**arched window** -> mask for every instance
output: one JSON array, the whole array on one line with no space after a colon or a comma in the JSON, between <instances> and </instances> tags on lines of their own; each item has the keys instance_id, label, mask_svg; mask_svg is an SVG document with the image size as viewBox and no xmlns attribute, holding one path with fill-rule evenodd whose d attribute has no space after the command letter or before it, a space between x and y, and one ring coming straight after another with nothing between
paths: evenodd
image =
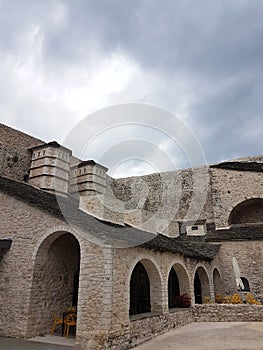
<instances>
[{"instance_id":1,"label":"arched window","mask_svg":"<svg viewBox=\"0 0 263 350\"><path fill-rule=\"evenodd\" d=\"M168 298L169 308L173 308L176 307L176 297L180 295L179 279L174 269L175 268L172 268L169 274L168 285Z\"/></svg>"},{"instance_id":2,"label":"arched window","mask_svg":"<svg viewBox=\"0 0 263 350\"><path fill-rule=\"evenodd\" d=\"M147 272L142 263L138 262L132 273L130 284L130 309L129 314L132 315L144 313L151 312L150 297L150 287L149 278Z\"/></svg>"},{"instance_id":3,"label":"arched window","mask_svg":"<svg viewBox=\"0 0 263 350\"><path fill-rule=\"evenodd\" d=\"M208 276L206 271L203 267L199 266L196 271L195 273L194 280L194 285L195 303L198 304L202 304L203 302L204 297L210 297L210 288Z\"/></svg>"},{"instance_id":4,"label":"arched window","mask_svg":"<svg viewBox=\"0 0 263 350\"><path fill-rule=\"evenodd\" d=\"M250 288L248 280L244 277L240 277L240 278L242 282L243 286L240 286L240 291L246 292L250 292Z\"/></svg>"},{"instance_id":5,"label":"arched window","mask_svg":"<svg viewBox=\"0 0 263 350\"><path fill-rule=\"evenodd\" d=\"M221 279L220 274L217 268L215 268L213 272L213 279L214 291L214 295L218 294L221 295L224 293L223 288L222 282Z\"/></svg>"},{"instance_id":6,"label":"arched window","mask_svg":"<svg viewBox=\"0 0 263 350\"><path fill-rule=\"evenodd\" d=\"M200 279L198 273L195 274L194 282L194 286L195 302L197 304L202 304L202 288Z\"/></svg>"}]
</instances>

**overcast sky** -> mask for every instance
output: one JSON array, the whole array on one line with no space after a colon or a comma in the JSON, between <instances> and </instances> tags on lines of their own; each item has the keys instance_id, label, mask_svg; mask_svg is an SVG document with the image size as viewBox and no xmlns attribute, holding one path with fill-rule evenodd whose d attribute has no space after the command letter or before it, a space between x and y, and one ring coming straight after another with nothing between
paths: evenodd
<instances>
[{"instance_id":1,"label":"overcast sky","mask_svg":"<svg viewBox=\"0 0 263 350\"><path fill-rule=\"evenodd\" d=\"M242 156L263 154L263 4L262 0L110 0L11 0L0 0L0 121L6 124L46 141L56 140L62 144L75 126L89 115L106 107L132 102L157 106L168 113L163 115L162 121L164 128L174 135L172 114L181 120L199 142L207 162L211 163ZM160 167L158 163L163 154L153 157L163 150L163 144L168 142L158 121L160 137L156 135L156 129L145 138L145 131L149 131L149 125L156 128L156 119L149 113L146 117L147 126L138 130L138 126L121 129L114 126L112 134L108 132L97 144L99 151L93 146L85 157L103 160L106 166L116 170L115 176L121 176L188 166L190 161L181 144L176 147L173 142L164 152L173 160ZM95 113L96 118L91 118L92 123L97 123L97 130L105 130L105 121L112 109L106 109L107 114ZM111 151L99 157L100 147L121 153L115 160ZM122 123L131 123L133 118L123 114ZM140 114L140 121L144 124L144 116Z\"/></svg>"}]
</instances>

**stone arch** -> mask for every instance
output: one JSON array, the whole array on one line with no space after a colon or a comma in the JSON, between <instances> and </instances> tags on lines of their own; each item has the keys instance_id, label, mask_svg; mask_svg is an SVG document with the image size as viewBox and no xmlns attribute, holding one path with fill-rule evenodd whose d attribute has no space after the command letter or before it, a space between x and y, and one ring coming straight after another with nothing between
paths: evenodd
<instances>
[{"instance_id":1,"label":"stone arch","mask_svg":"<svg viewBox=\"0 0 263 350\"><path fill-rule=\"evenodd\" d=\"M195 303L198 304L202 304L205 296L206 296L210 297L211 293L210 292L210 284L208 274L206 270L203 266L200 265L196 270L194 276L194 293Z\"/></svg>"},{"instance_id":2,"label":"stone arch","mask_svg":"<svg viewBox=\"0 0 263 350\"><path fill-rule=\"evenodd\" d=\"M239 203L234 207L230 213L228 221L229 226L230 225L236 224L255 223L262 223L263 221L263 199L261 198L252 198L246 200Z\"/></svg>"},{"instance_id":3,"label":"stone arch","mask_svg":"<svg viewBox=\"0 0 263 350\"><path fill-rule=\"evenodd\" d=\"M58 231L51 234L45 238L39 246L34 258L33 276L32 281L28 323L27 330L27 336L49 334L52 323L52 312L61 317L63 312L67 307L74 306L72 303L77 301L78 285L79 281L77 277L79 273L80 265L80 245L78 240L73 234L66 231Z\"/></svg>"},{"instance_id":4,"label":"stone arch","mask_svg":"<svg viewBox=\"0 0 263 350\"><path fill-rule=\"evenodd\" d=\"M162 312L162 281L161 276L159 270L152 260L147 258L143 258L136 262L134 266L130 275L129 282L130 280L129 286L130 302L129 300L130 308L130 314L137 314L140 309L135 306L133 296L135 295L144 297L149 298L149 301L145 300L146 308L147 309L141 308L142 312ZM147 286L143 293L148 293L148 296L145 294L142 295L134 290L136 288L142 288L141 281L149 285ZM140 271L144 276L142 281L137 280L140 276ZM144 300L140 303L143 305Z\"/></svg>"},{"instance_id":5,"label":"stone arch","mask_svg":"<svg viewBox=\"0 0 263 350\"><path fill-rule=\"evenodd\" d=\"M190 297L190 282L188 274L186 269L181 263L177 262L171 266L168 278L168 304L169 308L176 307L175 303L174 299L175 299L177 295L181 295L187 293Z\"/></svg>"},{"instance_id":6,"label":"stone arch","mask_svg":"<svg viewBox=\"0 0 263 350\"><path fill-rule=\"evenodd\" d=\"M221 295L223 295L223 286L221 276L219 270L215 267L213 271L213 282L214 292L214 296L216 296L216 294Z\"/></svg>"},{"instance_id":7,"label":"stone arch","mask_svg":"<svg viewBox=\"0 0 263 350\"><path fill-rule=\"evenodd\" d=\"M82 250L82 239L80 235L68 225L64 224L60 225L58 225L51 228L46 231L44 231L37 241L36 245L34 247L32 257L33 262L36 258L37 254L39 251L40 246L42 246L41 250L42 248L43 250L45 246L49 247L52 242L56 240L62 233L66 232L71 234L78 240L80 247L81 252ZM87 236L87 234L85 231L85 235ZM80 232L81 233L82 232L78 230L78 232Z\"/></svg>"}]
</instances>

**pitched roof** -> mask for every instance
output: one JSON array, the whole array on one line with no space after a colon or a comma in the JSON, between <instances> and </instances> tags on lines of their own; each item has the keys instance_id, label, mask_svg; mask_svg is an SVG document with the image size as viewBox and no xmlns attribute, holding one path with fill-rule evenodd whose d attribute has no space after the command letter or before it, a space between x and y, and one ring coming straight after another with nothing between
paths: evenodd
<instances>
[{"instance_id":1,"label":"pitched roof","mask_svg":"<svg viewBox=\"0 0 263 350\"><path fill-rule=\"evenodd\" d=\"M218 245L206 243L196 244L195 246L191 245L187 242L180 242L178 239L165 236L161 234L157 235L149 232L143 231L128 225L120 225L100 220L86 213L79 209L79 204L77 200L72 198L67 198L40 190L25 183L20 182L4 177L0 176L0 191L18 199L63 220L92 234L96 238L100 240L105 245L112 245L119 248L124 247L139 246L144 248L161 252L165 252L176 253L184 256L202 260L212 260L219 249Z\"/></svg>"},{"instance_id":2,"label":"pitched roof","mask_svg":"<svg viewBox=\"0 0 263 350\"><path fill-rule=\"evenodd\" d=\"M239 224L231 225L230 228L215 230L210 231L206 236L206 240L209 242L235 241L253 240L254 241L263 240L263 223L251 223L247 224Z\"/></svg>"},{"instance_id":3,"label":"pitched roof","mask_svg":"<svg viewBox=\"0 0 263 350\"><path fill-rule=\"evenodd\" d=\"M173 238L160 234L158 234L155 238L149 241L142 244L141 246L149 249L164 252L168 252L180 254L189 257L194 258L198 260L207 260L209 261L213 259L217 253L219 249L219 244L210 244L205 242L201 242L191 241L191 239L187 240L181 240L180 236L175 238Z\"/></svg>"}]
</instances>

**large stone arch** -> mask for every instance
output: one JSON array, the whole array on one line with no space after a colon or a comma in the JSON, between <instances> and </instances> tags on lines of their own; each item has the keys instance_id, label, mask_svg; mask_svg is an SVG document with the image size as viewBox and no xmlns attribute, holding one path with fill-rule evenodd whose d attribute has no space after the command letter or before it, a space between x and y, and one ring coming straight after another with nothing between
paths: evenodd
<instances>
[{"instance_id":1,"label":"large stone arch","mask_svg":"<svg viewBox=\"0 0 263 350\"><path fill-rule=\"evenodd\" d=\"M170 268L169 273L167 277L168 297L168 306L170 307L174 307L172 298L175 297L178 293L181 295L187 293L190 297L190 281L188 273L186 267L180 262L175 262ZM174 290L175 294L173 295L172 287L171 284L175 284L171 281L174 272L175 273L178 279L178 290Z\"/></svg>"},{"instance_id":2,"label":"large stone arch","mask_svg":"<svg viewBox=\"0 0 263 350\"><path fill-rule=\"evenodd\" d=\"M47 236L38 246L38 248L33 258L34 262L29 311L29 315L27 329L27 336L49 334L52 323L52 312L61 317L66 308L72 306L73 302L77 303L78 283L78 277L80 266L80 245L78 240L73 234L66 231L57 231Z\"/></svg>"},{"instance_id":3,"label":"large stone arch","mask_svg":"<svg viewBox=\"0 0 263 350\"><path fill-rule=\"evenodd\" d=\"M148 258L142 258L139 260L137 260L134 264L130 274L129 281L129 294L131 297L131 289L137 286L132 285L132 280L133 274L135 270L138 266L138 264L142 265L143 269L145 269L147 276L149 280L149 292L150 304L150 308L149 312L162 312L163 306L162 284L162 280L160 272L157 266L153 261ZM131 298L129 298L129 303L131 309Z\"/></svg>"},{"instance_id":4,"label":"large stone arch","mask_svg":"<svg viewBox=\"0 0 263 350\"><path fill-rule=\"evenodd\" d=\"M201 265L199 265L196 269L194 275L194 296L195 300L194 300L196 304L202 304L204 300L205 295L206 296L210 298L211 296L211 291L210 284L209 275L205 267Z\"/></svg>"},{"instance_id":5,"label":"large stone arch","mask_svg":"<svg viewBox=\"0 0 263 350\"><path fill-rule=\"evenodd\" d=\"M263 221L263 199L261 198L251 198L237 204L231 211L228 220L228 224L231 225L235 224L256 223L262 223Z\"/></svg>"}]
</instances>

